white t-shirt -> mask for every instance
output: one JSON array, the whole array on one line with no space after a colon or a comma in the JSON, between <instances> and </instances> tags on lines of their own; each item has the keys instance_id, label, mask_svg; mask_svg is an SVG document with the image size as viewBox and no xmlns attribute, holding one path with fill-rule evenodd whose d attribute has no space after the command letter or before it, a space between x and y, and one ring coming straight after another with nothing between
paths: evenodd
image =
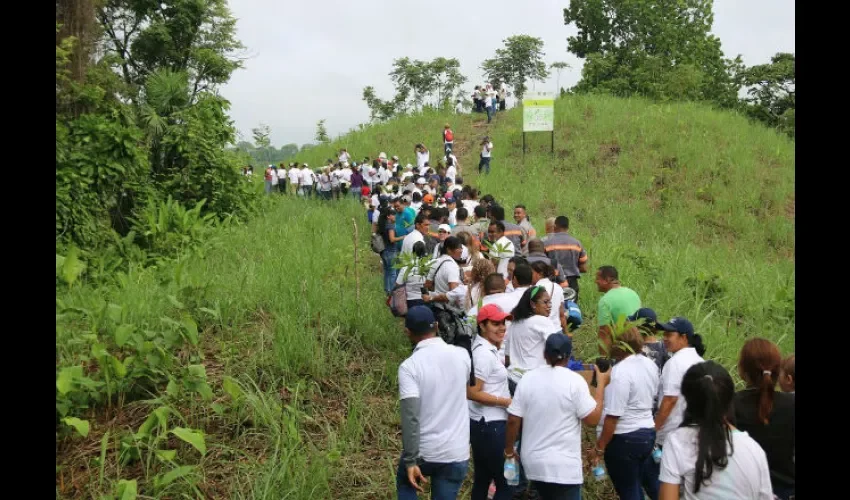
<instances>
[{"instance_id":1,"label":"white t-shirt","mask_svg":"<svg viewBox=\"0 0 850 500\"><path fill-rule=\"evenodd\" d=\"M588 384L583 377L565 367L543 366L526 374L518 384L508 413L522 418L522 449L521 460L528 480L562 484L583 484L581 449L581 420L594 411L596 403L590 392Z\"/></svg>"},{"instance_id":2,"label":"white t-shirt","mask_svg":"<svg viewBox=\"0 0 850 500\"><path fill-rule=\"evenodd\" d=\"M493 143L491 142L486 143L488 144L483 145L482 150L482 157L488 158L491 157L491 151L493 147Z\"/></svg>"},{"instance_id":3,"label":"white t-shirt","mask_svg":"<svg viewBox=\"0 0 850 500\"><path fill-rule=\"evenodd\" d=\"M510 313L516 306L522 295L504 292L485 296L481 301L482 306L492 303L498 305L503 312ZM510 332L510 321L506 321L508 331L502 345L499 350L499 356L500 360L504 365L508 337ZM466 316L477 316L478 304L476 300L468 311Z\"/></svg>"},{"instance_id":4,"label":"white t-shirt","mask_svg":"<svg viewBox=\"0 0 850 500\"><path fill-rule=\"evenodd\" d=\"M452 184L454 183L457 175L457 171L456 167L454 165L447 167L445 177L449 179L451 179ZM450 189L449 192L453 191L453 189Z\"/></svg>"},{"instance_id":5,"label":"white t-shirt","mask_svg":"<svg viewBox=\"0 0 850 500\"><path fill-rule=\"evenodd\" d=\"M663 448L659 479L661 482L680 485L680 492L685 500L724 500L731 499L774 500L766 454L756 441L751 438L746 432L732 431L732 454L728 456L728 466L722 469L715 466L708 485L702 484L698 493L693 494L698 448L698 429L694 427L677 428L667 436L667 441Z\"/></svg>"},{"instance_id":6,"label":"white t-shirt","mask_svg":"<svg viewBox=\"0 0 850 500\"><path fill-rule=\"evenodd\" d=\"M684 375L692 365L705 361L696 352L695 348L689 347L678 350L664 365L660 380L660 390L658 400L660 405L664 396L674 396L678 398L676 404L662 427L657 434L656 442L663 446L667 435L681 425L686 405L685 400L681 393L681 386Z\"/></svg>"},{"instance_id":7,"label":"white t-shirt","mask_svg":"<svg viewBox=\"0 0 850 500\"><path fill-rule=\"evenodd\" d=\"M448 220L448 223L453 227L458 224L457 223L456 216L457 212L457 208L453 209L449 212Z\"/></svg>"},{"instance_id":8,"label":"white t-shirt","mask_svg":"<svg viewBox=\"0 0 850 500\"><path fill-rule=\"evenodd\" d=\"M416 154L417 158L417 164L420 169L424 168L424 164L430 160L430 153L427 151L423 152L418 150Z\"/></svg>"},{"instance_id":9,"label":"white t-shirt","mask_svg":"<svg viewBox=\"0 0 850 500\"><path fill-rule=\"evenodd\" d=\"M400 399L419 398L420 402L419 420L420 426L420 457L428 462L447 463L469 460L469 416L466 395L466 389L471 368L469 353L461 347L447 345L439 336L419 342L412 355L401 364L398 371Z\"/></svg>"},{"instance_id":10,"label":"white t-shirt","mask_svg":"<svg viewBox=\"0 0 850 500\"><path fill-rule=\"evenodd\" d=\"M496 241L496 245L503 246L506 248L504 252L496 252L495 247L491 253L491 258L498 258L499 260L496 271L502 274L506 280L508 277L508 269L507 269L509 261L515 254L515 249L513 243L505 235Z\"/></svg>"},{"instance_id":11,"label":"white t-shirt","mask_svg":"<svg viewBox=\"0 0 850 500\"><path fill-rule=\"evenodd\" d=\"M490 107L492 104L492 98L490 94L487 94L485 98L485 105L486 107Z\"/></svg>"},{"instance_id":12,"label":"white t-shirt","mask_svg":"<svg viewBox=\"0 0 850 500\"><path fill-rule=\"evenodd\" d=\"M458 102L455 107L455 110L457 114L463 113L464 110L462 102Z\"/></svg>"},{"instance_id":13,"label":"white t-shirt","mask_svg":"<svg viewBox=\"0 0 850 500\"><path fill-rule=\"evenodd\" d=\"M353 172L353 170L347 167L342 169L341 168L340 173L342 178L345 182L350 183Z\"/></svg>"},{"instance_id":14,"label":"white t-shirt","mask_svg":"<svg viewBox=\"0 0 850 500\"><path fill-rule=\"evenodd\" d=\"M314 174L309 168L305 168L301 170L300 181L301 186L312 186L314 183Z\"/></svg>"},{"instance_id":15,"label":"white t-shirt","mask_svg":"<svg viewBox=\"0 0 850 500\"><path fill-rule=\"evenodd\" d=\"M405 267L400 269L396 280L396 284L405 284L407 300L417 300L422 298L421 289L425 283L425 277L417 274L415 268L411 270L405 281L404 278L409 268Z\"/></svg>"},{"instance_id":16,"label":"white t-shirt","mask_svg":"<svg viewBox=\"0 0 850 500\"><path fill-rule=\"evenodd\" d=\"M508 386L507 371L500 359L498 353L499 349L481 336L477 336L472 349L474 377L483 381L482 392L501 398L511 398ZM478 421L483 417L487 422L507 420L507 410L502 407L484 405L470 400L468 404L470 419Z\"/></svg>"},{"instance_id":17,"label":"white t-shirt","mask_svg":"<svg viewBox=\"0 0 850 500\"><path fill-rule=\"evenodd\" d=\"M402 241L401 254L409 253L413 253L413 246L418 242L424 242L424 236L417 230L415 229L406 235Z\"/></svg>"},{"instance_id":18,"label":"white t-shirt","mask_svg":"<svg viewBox=\"0 0 850 500\"><path fill-rule=\"evenodd\" d=\"M652 410L659 383L659 376L657 366L652 360L645 356L639 354L629 356L612 366L610 384L605 387L603 413L597 428L597 437L601 434L605 416L610 415L619 417L614 434L624 434L641 429L655 428Z\"/></svg>"},{"instance_id":19,"label":"white t-shirt","mask_svg":"<svg viewBox=\"0 0 850 500\"><path fill-rule=\"evenodd\" d=\"M472 200L466 199L461 201L464 208L466 208L470 217L474 215L475 206L476 207L480 204L480 200Z\"/></svg>"},{"instance_id":20,"label":"white t-shirt","mask_svg":"<svg viewBox=\"0 0 850 500\"><path fill-rule=\"evenodd\" d=\"M506 338L506 354L510 357L509 376L514 382L518 382L527 373L545 364L544 351L545 342L548 336L559 331L560 327L555 329L547 317L535 315L526 319L512 322L508 330Z\"/></svg>"},{"instance_id":21,"label":"white t-shirt","mask_svg":"<svg viewBox=\"0 0 850 500\"><path fill-rule=\"evenodd\" d=\"M428 275L428 280L433 281L435 293L446 293L450 291L449 283L462 283L460 276L460 269L458 265L452 257L448 255L444 255L434 262Z\"/></svg>"},{"instance_id":22,"label":"white t-shirt","mask_svg":"<svg viewBox=\"0 0 850 500\"><path fill-rule=\"evenodd\" d=\"M451 153L451 154L444 156L444 162L447 163L447 161L450 157L453 161L453 166L455 166L455 168L458 164L458 160L455 154Z\"/></svg>"},{"instance_id":23,"label":"white t-shirt","mask_svg":"<svg viewBox=\"0 0 850 500\"><path fill-rule=\"evenodd\" d=\"M552 282L547 278L543 278L536 283L537 286L541 286L550 294L551 304L551 310L549 318L557 330L562 330L560 319L560 308L564 303L564 296L563 289L558 285Z\"/></svg>"},{"instance_id":24,"label":"white t-shirt","mask_svg":"<svg viewBox=\"0 0 850 500\"><path fill-rule=\"evenodd\" d=\"M408 179L413 177L414 175L412 171L406 171L401 174L401 175L400 179L402 183L403 184Z\"/></svg>"},{"instance_id":25,"label":"white t-shirt","mask_svg":"<svg viewBox=\"0 0 850 500\"><path fill-rule=\"evenodd\" d=\"M350 154L347 152L343 152L339 154L338 159L340 163L349 162L350 160Z\"/></svg>"},{"instance_id":26,"label":"white t-shirt","mask_svg":"<svg viewBox=\"0 0 850 500\"><path fill-rule=\"evenodd\" d=\"M298 183L301 176L301 170L298 169L294 167L288 171L288 175L290 183L294 185Z\"/></svg>"},{"instance_id":27,"label":"white t-shirt","mask_svg":"<svg viewBox=\"0 0 850 500\"><path fill-rule=\"evenodd\" d=\"M271 181L272 185L277 185L279 182L279 178L277 172L277 170L273 169L271 169Z\"/></svg>"}]
</instances>

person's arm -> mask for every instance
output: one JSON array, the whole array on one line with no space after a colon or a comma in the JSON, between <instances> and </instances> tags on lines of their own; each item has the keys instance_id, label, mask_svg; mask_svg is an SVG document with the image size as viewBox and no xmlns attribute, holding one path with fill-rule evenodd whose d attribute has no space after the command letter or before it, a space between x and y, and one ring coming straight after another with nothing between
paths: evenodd
<instances>
[{"instance_id":1,"label":"person's arm","mask_svg":"<svg viewBox=\"0 0 850 500\"><path fill-rule=\"evenodd\" d=\"M602 413L603 405L604 391L610 377L610 369L602 374L594 364L594 372L596 372L597 386L594 394L593 394L596 405L592 412L582 419L582 421L586 426L595 427L598 423Z\"/></svg>"},{"instance_id":2,"label":"person's arm","mask_svg":"<svg viewBox=\"0 0 850 500\"><path fill-rule=\"evenodd\" d=\"M419 483L420 479L424 483L427 481L419 468L419 416L420 402L419 398L409 398L401 400L401 420L403 447L402 460L406 468L408 480L413 487L419 491L423 491L422 487Z\"/></svg>"},{"instance_id":3,"label":"person's arm","mask_svg":"<svg viewBox=\"0 0 850 500\"><path fill-rule=\"evenodd\" d=\"M476 377L474 386L467 386L467 399L488 406L502 407L507 408L511 403L511 398L501 398L483 391L483 380Z\"/></svg>"},{"instance_id":4,"label":"person's arm","mask_svg":"<svg viewBox=\"0 0 850 500\"><path fill-rule=\"evenodd\" d=\"M402 236L400 237L396 237L396 234L395 229L389 229L388 233L389 239L392 243L395 243L403 240L405 238Z\"/></svg>"},{"instance_id":5,"label":"person's arm","mask_svg":"<svg viewBox=\"0 0 850 500\"><path fill-rule=\"evenodd\" d=\"M595 451L599 459L603 457L605 449L613 437L620 417L611 415L606 415L603 425L602 431L597 441Z\"/></svg>"},{"instance_id":6,"label":"person's arm","mask_svg":"<svg viewBox=\"0 0 850 500\"><path fill-rule=\"evenodd\" d=\"M509 413L507 423L505 445L504 454L505 458L519 457L514 448L522 422L522 418Z\"/></svg>"},{"instance_id":7,"label":"person's arm","mask_svg":"<svg viewBox=\"0 0 850 500\"><path fill-rule=\"evenodd\" d=\"M578 268L580 273L586 273L588 270L588 257L583 247L579 253L578 264Z\"/></svg>"},{"instance_id":8,"label":"person's arm","mask_svg":"<svg viewBox=\"0 0 850 500\"><path fill-rule=\"evenodd\" d=\"M661 482L659 492L659 500L679 500L680 496L679 489L680 491L680 485Z\"/></svg>"},{"instance_id":9,"label":"person's arm","mask_svg":"<svg viewBox=\"0 0 850 500\"><path fill-rule=\"evenodd\" d=\"M569 336L571 336L568 329L567 318L565 312L564 302L560 302L559 315L560 322L563 332Z\"/></svg>"},{"instance_id":10,"label":"person's arm","mask_svg":"<svg viewBox=\"0 0 850 500\"><path fill-rule=\"evenodd\" d=\"M663 427L667 419L670 415L678 399L678 396L664 396L659 406L659 408L655 418L655 428L657 432Z\"/></svg>"}]
</instances>

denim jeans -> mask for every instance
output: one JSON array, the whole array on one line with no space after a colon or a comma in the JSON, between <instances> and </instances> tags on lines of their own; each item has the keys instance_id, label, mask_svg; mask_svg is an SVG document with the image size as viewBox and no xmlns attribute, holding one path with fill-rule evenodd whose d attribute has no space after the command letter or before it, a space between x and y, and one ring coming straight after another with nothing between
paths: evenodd
<instances>
[{"instance_id":1,"label":"denim jeans","mask_svg":"<svg viewBox=\"0 0 850 500\"><path fill-rule=\"evenodd\" d=\"M491 158L489 157L483 157L483 155L480 159L479 166L478 165L479 175L482 171L482 169L484 169L486 174L490 174L490 162Z\"/></svg>"},{"instance_id":2,"label":"denim jeans","mask_svg":"<svg viewBox=\"0 0 850 500\"><path fill-rule=\"evenodd\" d=\"M431 486L431 500L455 500L467 473L468 467L468 460L459 462L447 463L439 463L423 462L419 467L423 475L429 478ZM417 500L417 491L408 481L406 468L401 460L399 460L396 482L398 500Z\"/></svg>"},{"instance_id":3,"label":"denim jeans","mask_svg":"<svg viewBox=\"0 0 850 500\"><path fill-rule=\"evenodd\" d=\"M273 189L272 183L270 180L266 180L265 183L265 192L266 194L270 194L272 191L272 187Z\"/></svg>"},{"instance_id":4,"label":"denim jeans","mask_svg":"<svg viewBox=\"0 0 850 500\"><path fill-rule=\"evenodd\" d=\"M399 252L396 248L392 247L393 248L386 248L381 254L381 258L383 263L384 279L384 288L386 293L390 293L394 288L398 270L393 268L393 264Z\"/></svg>"},{"instance_id":5,"label":"denim jeans","mask_svg":"<svg viewBox=\"0 0 850 500\"><path fill-rule=\"evenodd\" d=\"M313 186L311 185L301 185L305 197L308 198L312 198L313 190Z\"/></svg>"},{"instance_id":6,"label":"denim jeans","mask_svg":"<svg viewBox=\"0 0 850 500\"><path fill-rule=\"evenodd\" d=\"M491 106L484 108L486 109L487 117L487 123L490 123L492 118L493 112L493 107Z\"/></svg>"},{"instance_id":7,"label":"denim jeans","mask_svg":"<svg viewBox=\"0 0 850 500\"><path fill-rule=\"evenodd\" d=\"M349 192L349 196L359 201L361 196L361 186L351 186Z\"/></svg>"},{"instance_id":8,"label":"denim jeans","mask_svg":"<svg viewBox=\"0 0 850 500\"><path fill-rule=\"evenodd\" d=\"M406 300L408 309L409 310L415 306L426 305L423 299L415 299L411 300Z\"/></svg>"},{"instance_id":9,"label":"denim jeans","mask_svg":"<svg viewBox=\"0 0 850 500\"><path fill-rule=\"evenodd\" d=\"M515 487L507 485L504 475L504 447L506 435L506 420L486 422L482 420L470 420L470 437L474 470L473 487L471 493L471 500L486 500L491 480L495 482L496 490L494 500L511 500Z\"/></svg>"},{"instance_id":10,"label":"denim jeans","mask_svg":"<svg viewBox=\"0 0 850 500\"><path fill-rule=\"evenodd\" d=\"M606 468L619 498L623 500L644 500L643 489L651 500L657 500L658 496L660 465L656 464L651 456L656 437L656 431L652 428L646 428L623 434L615 434L605 450L604 457Z\"/></svg>"},{"instance_id":11,"label":"denim jeans","mask_svg":"<svg viewBox=\"0 0 850 500\"><path fill-rule=\"evenodd\" d=\"M564 484L550 483L534 481L533 485L539 494L541 500L581 500L581 484L574 484L570 485Z\"/></svg>"}]
</instances>

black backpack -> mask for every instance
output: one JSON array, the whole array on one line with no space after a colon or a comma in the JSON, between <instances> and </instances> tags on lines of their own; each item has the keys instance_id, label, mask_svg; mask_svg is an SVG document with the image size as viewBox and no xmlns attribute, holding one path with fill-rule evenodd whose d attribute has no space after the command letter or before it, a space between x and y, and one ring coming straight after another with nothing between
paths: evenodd
<instances>
[{"instance_id":1,"label":"black backpack","mask_svg":"<svg viewBox=\"0 0 850 500\"><path fill-rule=\"evenodd\" d=\"M464 348L470 356L471 366L469 386L475 385L474 370L474 363L472 360L472 345L477 334L473 326L469 323L465 313L459 313L454 311L443 303L436 303L432 302L430 305L438 323L438 336L448 344Z\"/></svg>"}]
</instances>

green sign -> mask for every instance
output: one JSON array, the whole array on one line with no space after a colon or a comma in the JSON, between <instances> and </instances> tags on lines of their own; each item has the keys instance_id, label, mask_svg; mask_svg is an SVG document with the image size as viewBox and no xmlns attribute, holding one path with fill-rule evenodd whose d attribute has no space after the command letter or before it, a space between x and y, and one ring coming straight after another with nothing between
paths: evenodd
<instances>
[{"instance_id":1,"label":"green sign","mask_svg":"<svg viewBox=\"0 0 850 500\"><path fill-rule=\"evenodd\" d=\"M554 131L554 93L550 92L527 92L523 98L523 132L550 131Z\"/></svg>"}]
</instances>

